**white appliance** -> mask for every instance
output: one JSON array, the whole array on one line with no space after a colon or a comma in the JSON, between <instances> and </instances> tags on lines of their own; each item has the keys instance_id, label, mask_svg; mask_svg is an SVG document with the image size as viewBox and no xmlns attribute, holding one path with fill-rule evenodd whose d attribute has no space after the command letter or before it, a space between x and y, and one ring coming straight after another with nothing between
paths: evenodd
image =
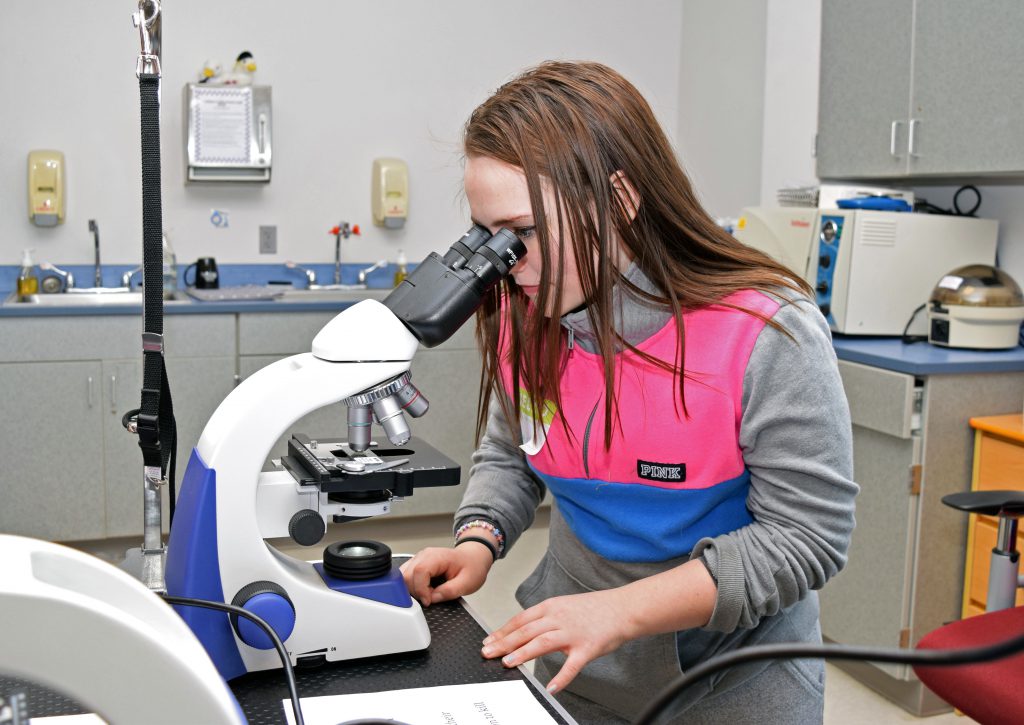
<instances>
[{"instance_id":1,"label":"white appliance","mask_svg":"<svg viewBox=\"0 0 1024 725\"><path fill-rule=\"evenodd\" d=\"M816 301L834 332L857 335L901 336L915 309L928 300L936 281L952 269L970 264L995 264L998 225L995 220L940 215L866 210L818 209L795 207L762 207L745 209L735 235L741 242L762 251L793 269L814 288ZM907 333L925 334L925 317L921 314L918 326Z\"/></svg>"},{"instance_id":2,"label":"white appliance","mask_svg":"<svg viewBox=\"0 0 1024 725\"><path fill-rule=\"evenodd\" d=\"M1024 295L1015 281L1005 272L989 265L971 265L956 269L943 276L934 289L928 305L928 340L931 344L944 347L983 349L1008 349L1020 345L1020 326L1024 318Z\"/></svg>"},{"instance_id":3,"label":"white appliance","mask_svg":"<svg viewBox=\"0 0 1024 725\"><path fill-rule=\"evenodd\" d=\"M928 300L936 280L949 270L970 264L995 264L998 224L993 220L941 215L859 210L821 210L816 228L817 232L812 243L807 270L820 309L835 332L860 335L902 335L916 308Z\"/></svg>"},{"instance_id":4,"label":"white appliance","mask_svg":"<svg viewBox=\"0 0 1024 725\"><path fill-rule=\"evenodd\" d=\"M819 209L811 207L752 207L744 209L736 224L734 235L741 242L761 251L790 268L796 275L810 282L806 276L811 243L815 233Z\"/></svg>"}]
</instances>

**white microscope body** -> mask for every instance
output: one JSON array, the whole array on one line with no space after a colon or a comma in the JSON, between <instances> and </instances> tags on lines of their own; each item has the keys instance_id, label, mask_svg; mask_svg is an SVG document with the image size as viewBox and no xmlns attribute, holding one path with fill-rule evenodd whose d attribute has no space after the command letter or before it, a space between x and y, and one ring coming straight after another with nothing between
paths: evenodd
<instances>
[{"instance_id":1,"label":"white microscope body","mask_svg":"<svg viewBox=\"0 0 1024 725\"><path fill-rule=\"evenodd\" d=\"M325 522L352 505L336 503L315 485L305 485L286 471L261 471L274 444L301 417L324 406L345 401L349 407L350 441L364 431L368 442L369 406L361 406L368 427L353 427L354 400L407 373L419 343L431 346L448 338L479 306L483 297L525 252L517 237L503 229L494 237L478 226L456 243L443 260L434 253L383 302L364 300L343 311L314 338L311 353L292 356L263 368L239 385L216 410L201 437L186 470L168 545L166 577L168 595L231 602L265 618L280 636L293 662L331 661L426 649L431 638L420 606L408 594L397 570L392 570L388 596L365 595L331 578L313 564L290 557L268 545L263 539L286 534L289 516L317 512ZM268 638L243 619L235 621L222 613L190 607L177 607L180 614L198 636L224 678L282 666ZM373 416L384 425L385 412L374 403ZM399 394L381 402L407 407ZM400 444L385 425L392 443Z\"/></svg>"}]
</instances>

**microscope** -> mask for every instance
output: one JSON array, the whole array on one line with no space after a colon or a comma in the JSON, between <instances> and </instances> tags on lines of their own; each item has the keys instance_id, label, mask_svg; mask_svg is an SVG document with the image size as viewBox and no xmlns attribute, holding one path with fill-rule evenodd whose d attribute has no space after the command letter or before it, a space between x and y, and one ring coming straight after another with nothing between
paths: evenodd
<instances>
[{"instance_id":1,"label":"microscope","mask_svg":"<svg viewBox=\"0 0 1024 725\"><path fill-rule=\"evenodd\" d=\"M526 253L523 243L505 228L493 235L477 224L442 256L434 252L382 301L364 300L342 311L315 336L311 352L292 356L267 366L241 383L214 412L192 453L181 486L167 549L166 588L169 595L232 603L268 621L283 642L294 665L305 665L426 649L431 639L420 605L411 598L386 546L370 541L339 542L326 548L322 562L298 561L263 540L286 535L306 547L320 542L328 524L388 513L393 499L412 495L414 488L458 484L459 466L411 434L404 414L420 417L429 405L411 381L410 364L419 344L432 348L449 338L477 310L486 295ZM226 680L251 672L282 666L270 638L246 619L194 607L176 607ZM262 470L273 445L301 416L339 401L347 407L347 437L326 439L293 434L279 468ZM373 423L382 427L388 443L374 441Z\"/></svg>"}]
</instances>

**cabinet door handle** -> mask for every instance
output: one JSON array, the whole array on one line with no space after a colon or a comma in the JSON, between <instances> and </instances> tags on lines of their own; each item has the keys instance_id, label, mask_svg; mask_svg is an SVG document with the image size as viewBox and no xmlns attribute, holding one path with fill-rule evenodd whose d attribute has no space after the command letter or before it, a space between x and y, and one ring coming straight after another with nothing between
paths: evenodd
<instances>
[{"instance_id":1,"label":"cabinet door handle","mask_svg":"<svg viewBox=\"0 0 1024 725\"><path fill-rule=\"evenodd\" d=\"M898 127L904 123L899 120L895 120L891 123L890 142L890 155L897 158L900 156L897 152L896 146L897 142Z\"/></svg>"},{"instance_id":2,"label":"cabinet door handle","mask_svg":"<svg viewBox=\"0 0 1024 725\"><path fill-rule=\"evenodd\" d=\"M908 144L908 154L913 157L918 157L919 155L916 148L916 129L921 120L918 119L910 119L909 123Z\"/></svg>"},{"instance_id":3,"label":"cabinet door handle","mask_svg":"<svg viewBox=\"0 0 1024 725\"><path fill-rule=\"evenodd\" d=\"M87 393L88 407L93 407L94 403L94 380L92 376L87 377Z\"/></svg>"},{"instance_id":4,"label":"cabinet door handle","mask_svg":"<svg viewBox=\"0 0 1024 725\"><path fill-rule=\"evenodd\" d=\"M111 392L110 399L112 412L116 412L117 407L116 396L116 375L110 375Z\"/></svg>"}]
</instances>

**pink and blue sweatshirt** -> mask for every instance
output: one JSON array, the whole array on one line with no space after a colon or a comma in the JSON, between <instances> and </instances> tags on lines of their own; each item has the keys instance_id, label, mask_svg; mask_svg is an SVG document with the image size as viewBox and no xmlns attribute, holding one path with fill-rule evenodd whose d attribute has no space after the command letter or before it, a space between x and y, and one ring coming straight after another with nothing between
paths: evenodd
<instances>
[{"instance_id":1,"label":"pink and blue sweatshirt","mask_svg":"<svg viewBox=\"0 0 1024 725\"><path fill-rule=\"evenodd\" d=\"M562 405L543 435L534 440L532 420L521 420L523 447L510 431L496 401L492 401L487 428L476 453L455 525L484 518L503 528L509 549L531 522L547 490L553 499L548 553L516 595L525 608L547 597L620 586L696 558L702 560L719 587L715 609L706 628L628 644L587 666L571 689L628 716L675 673L709 654L758 641L813 641L818 635L816 590L843 567L854 523L851 422L828 327L814 303L799 295L793 300L749 290L736 293L728 300L759 312L782 326L788 335L749 314L718 305L684 313L687 417L679 403L677 379L626 349L617 354L615 382L619 412L609 449L604 446L604 380L587 310L563 316L568 349L561 385ZM619 286L614 299L616 329L629 343L668 362L676 360L677 328L669 310L646 303ZM625 275L636 285L653 292L653 285L633 264ZM656 676L650 665L668 661L667 670Z\"/></svg>"}]
</instances>

